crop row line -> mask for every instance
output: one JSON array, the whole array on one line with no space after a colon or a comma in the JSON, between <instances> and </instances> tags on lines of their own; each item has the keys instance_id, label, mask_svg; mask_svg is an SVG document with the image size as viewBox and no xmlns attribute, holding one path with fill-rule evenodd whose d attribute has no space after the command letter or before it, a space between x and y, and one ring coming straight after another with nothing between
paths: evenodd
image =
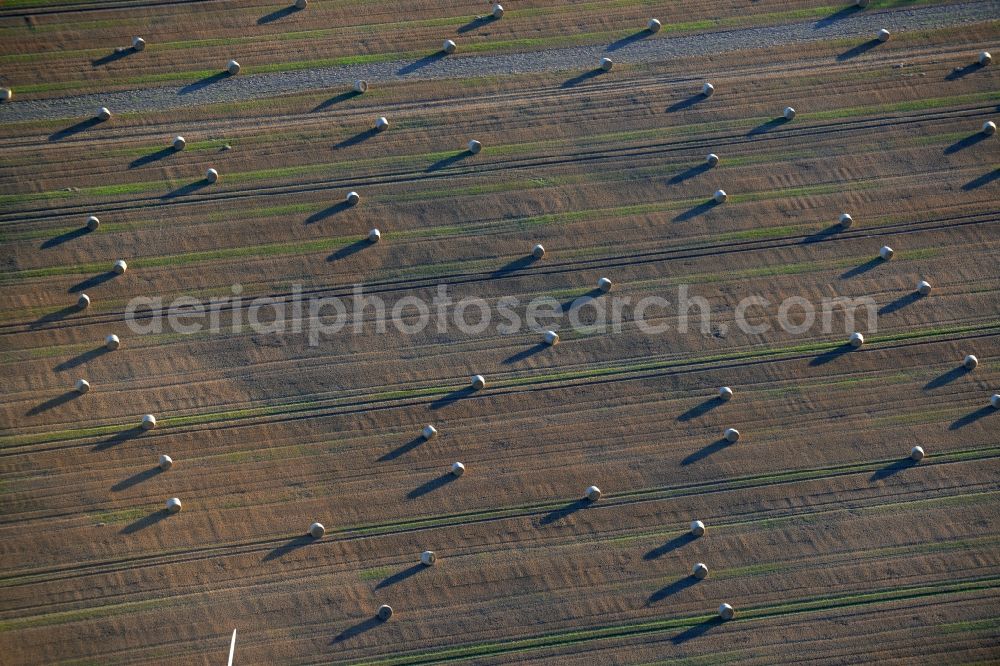
<instances>
[{"instance_id":1,"label":"crop row line","mask_svg":"<svg viewBox=\"0 0 1000 666\"><path fill-rule=\"evenodd\" d=\"M734 132L687 139L649 142L641 146L608 147L574 152L556 156L514 156L509 159L471 165L456 164L444 169L405 169L357 178L326 178L293 184L264 185L230 191L214 191L211 196L195 192L109 200L100 204L99 209L105 213L207 201L218 202L281 194L300 194L338 187L358 187L409 183L463 176L481 175L563 165L658 156L667 153L694 150L722 150L731 146L852 132L866 132L877 129L950 119L979 117L993 109L993 104L980 104L942 111L920 112L910 115L883 115L871 118L851 119L812 125L797 124L772 127L766 131ZM82 214L93 209L93 203L58 207L9 209L7 213L0 213L0 223L22 223L33 219ZM32 194L0 195L0 203L10 204L50 196L68 196L66 192ZM148 188L160 188L171 183L157 182L129 184L138 194ZM969 98L981 101L1000 99L1000 93L981 93Z\"/></svg>"},{"instance_id":2,"label":"crop row line","mask_svg":"<svg viewBox=\"0 0 1000 666\"><path fill-rule=\"evenodd\" d=\"M480 643L392 656L374 660L368 659L348 662L353 666L416 666L463 661L495 655L510 655L601 640L621 639L660 634L684 628L692 634L702 633L698 628L707 629L723 623L714 615L698 615L588 629L564 630L527 638ZM742 608L735 622L743 622L910 600L949 594L961 594L996 590L1000 585L1000 576L986 576L958 581L950 581L865 592L804 598L782 603ZM331 663L325 659L310 663Z\"/></svg>"},{"instance_id":3,"label":"crop row line","mask_svg":"<svg viewBox=\"0 0 1000 666\"><path fill-rule=\"evenodd\" d=\"M155 430L144 434L145 439L165 436L173 432L192 432L207 429L299 420L367 410L397 409L401 407L430 404L431 408L438 409L456 401L565 387L571 385L605 383L612 381L632 381L657 376L666 372L698 372L707 369L733 368L774 362L813 359L817 354L845 348L843 342L820 342L748 351L733 354L719 354L693 359L654 360L595 369L524 376L495 380L486 394L473 394L465 385L433 386L384 392L359 400L352 396L344 401L306 401L269 407L164 418ZM132 437L133 428L122 432L120 423L80 429L4 436L0 438L0 458L44 451L85 447L93 443L70 444L48 449L39 449L34 446L112 435L111 441L96 445L102 447ZM939 342L991 337L1000 333L1000 321L991 321L983 324L926 329L873 337L865 344L868 350L898 349Z\"/></svg>"},{"instance_id":4,"label":"crop row line","mask_svg":"<svg viewBox=\"0 0 1000 666\"><path fill-rule=\"evenodd\" d=\"M884 459L875 461L753 475L705 482L688 483L641 489L607 495L589 510L609 510L634 504L665 501L680 498L833 479L851 475L872 473L897 464L899 460ZM277 537L180 549L173 551L68 566L64 565L0 576L0 587L16 586L46 580L56 580L117 572L121 570L190 562L221 556L231 556L271 552L301 540L301 535L287 535ZM325 538L314 545L321 547L326 544L397 535L447 527L458 527L514 519L553 516L553 523L566 513L568 507L576 508L579 502L549 501L497 508L410 518L401 520L328 529ZM997 460L1000 456L1000 447L995 446L942 453L926 460L921 467ZM738 525L741 521L721 521L719 527Z\"/></svg>"}]
</instances>

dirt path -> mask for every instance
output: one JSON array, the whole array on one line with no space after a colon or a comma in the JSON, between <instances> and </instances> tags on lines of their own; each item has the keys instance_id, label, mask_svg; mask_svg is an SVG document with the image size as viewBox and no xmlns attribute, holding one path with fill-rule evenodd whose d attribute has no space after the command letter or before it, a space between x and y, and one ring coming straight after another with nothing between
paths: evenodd
<instances>
[{"instance_id":1,"label":"dirt path","mask_svg":"<svg viewBox=\"0 0 1000 666\"><path fill-rule=\"evenodd\" d=\"M248 100L308 90L341 86L360 78L373 82L439 78L456 78L541 72L579 70L581 74L567 80L564 86L571 87L597 75L590 70L610 50L605 46L588 46L492 56L443 57L439 54L431 54L414 62L402 61L274 73L223 79L201 86L166 87L17 102L0 106L0 122L66 118L91 114L99 106L107 106L117 113L189 107L211 103ZM1000 1L980 0L966 4L880 12L840 12L820 21L742 29L673 38L639 39L610 53L616 61L624 63L656 62L678 57L751 49L834 38L872 37L880 27L895 32L919 29L928 29L986 21L1000 16Z\"/></svg>"}]
</instances>

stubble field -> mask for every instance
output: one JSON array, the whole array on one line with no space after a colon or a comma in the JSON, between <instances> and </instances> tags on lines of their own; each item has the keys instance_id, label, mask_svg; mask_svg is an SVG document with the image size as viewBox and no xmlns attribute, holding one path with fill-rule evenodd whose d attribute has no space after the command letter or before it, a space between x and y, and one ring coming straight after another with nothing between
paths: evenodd
<instances>
[{"instance_id":1,"label":"stubble field","mask_svg":"<svg viewBox=\"0 0 1000 666\"><path fill-rule=\"evenodd\" d=\"M22 664L223 663L231 630L238 629L235 663L487 664L992 663L998 659L1000 440L990 397L1000 386L1000 255L997 138L979 132L1000 106L998 65L972 66L981 50L1000 51L996 2L875 2L863 12L813 1L703 2L519 2L500 21L476 20L488 3L418 2L399 7L371 1L313 2L302 12L264 2L104 3L20 1L0 8L2 82L16 95L0 111L0 630L0 662ZM560 345L545 347L539 331L378 330L374 308L356 308L356 286L384 300L475 297L527 319L526 303L547 296L564 310L579 296L677 299L681 286L708 302L712 323L702 332L696 307L685 331L677 307L651 308L646 319L667 330L653 336L628 317L617 330L572 330L563 311ZM237 53L248 77L341 66L427 59L445 38L455 39L470 75L371 79L368 93L309 85L288 94L118 113L108 123L55 115L48 103L83 94L175 86L225 90L217 71ZM646 44L748 27L862 25L863 34L666 59L641 57ZM309 332L234 330L236 291L242 307L262 295L289 313L298 294L342 299L348 313L344 329L310 344ZM222 298L220 332L132 331L125 322L131 298ZM789 299L874 298L878 328L834 310L830 330L785 331L775 323L778 304ZM549 71L476 76L476 59L604 45L616 65L604 73L590 60ZM869 41L895 13L949 10L995 17L894 33L885 44ZM767 332L742 331L734 311L751 294L767 301L748 316ZM100 61L141 33L147 49ZM734 621L715 619L722 601L737 608ZM605 493L595 504L579 500L592 483ZM314 520L328 529L320 541L303 535ZM855 328L866 335L860 350L844 345ZM615 281L609 295L593 291L602 275ZM396 611L387 623L373 617L383 602ZM466 389L473 373L488 378L485 390ZM162 511L170 496L184 501L181 514ZM694 518L709 526L702 538L687 534ZM424 549L441 558L433 568L417 563ZM656 35L641 33L652 15L664 23ZM704 581L689 575L696 561L711 568ZM156 414L155 430L137 428L145 413ZM71 391L78 377L94 387L82 396ZM920 279L934 285L930 296L913 294ZM188 140L181 153L167 148L178 133ZM729 403L714 397L724 384L736 392ZM895 248L891 262L876 259L882 244ZM121 349L104 349L107 334L120 335ZM168 472L156 468L163 452L176 462ZM918 464L907 457L916 444L928 453ZM459 479L447 473L457 459L468 469ZM82 230L89 214L101 217L97 231ZM72 306L84 291L93 301L85 311ZM370 129L379 115L391 122L385 133ZM356 207L341 203L351 189L362 195ZM743 434L735 444L721 437L732 426Z\"/></svg>"}]
</instances>

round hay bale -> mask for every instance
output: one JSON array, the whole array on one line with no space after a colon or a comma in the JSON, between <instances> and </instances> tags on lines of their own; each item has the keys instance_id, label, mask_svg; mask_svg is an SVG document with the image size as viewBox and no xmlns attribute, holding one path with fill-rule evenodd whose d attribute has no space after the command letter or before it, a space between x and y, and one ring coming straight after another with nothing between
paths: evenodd
<instances>
[{"instance_id":1,"label":"round hay bale","mask_svg":"<svg viewBox=\"0 0 1000 666\"><path fill-rule=\"evenodd\" d=\"M879 42L885 42L889 40L891 34L888 30L883 28L878 31L876 38Z\"/></svg>"},{"instance_id":2,"label":"round hay bale","mask_svg":"<svg viewBox=\"0 0 1000 666\"><path fill-rule=\"evenodd\" d=\"M719 398L724 401L728 401L732 399L733 395L733 391L729 386L724 386L719 389Z\"/></svg>"},{"instance_id":3,"label":"round hay bale","mask_svg":"<svg viewBox=\"0 0 1000 666\"><path fill-rule=\"evenodd\" d=\"M990 403L993 408L1000 409L1000 394L993 394L990 399Z\"/></svg>"},{"instance_id":4,"label":"round hay bale","mask_svg":"<svg viewBox=\"0 0 1000 666\"><path fill-rule=\"evenodd\" d=\"M853 219L851 215L847 213L842 213L839 218L839 223L841 227L846 229L851 227L854 223Z\"/></svg>"},{"instance_id":5,"label":"round hay bale","mask_svg":"<svg viewBox=\"0 0 1000 666\"><path fill-rule=\"evenodd\" d=\"M132 48L136 51L141 51L145 49L146 44L145 40L141 37L136 36L132 40Z\"/></svg>"},{"instance_id":6,"label":"round hay bale","mask_svg":"<svg viewBox=\"0 0 1000 666\"><path fill-rule=\"evenodd\" d=\"M393 614L393 608L385 603L378 608L377 613L377 617L382 621L386 621L390 619Z\"/></svg>"},{"instance_id":7,"label":"round hay bale","mask_svg":"<svg viewBox=\"0 0 1000 666\"><path fill-rule=\"evenodd\" d=\"M359 79L354 82L353 88L354 92L362 94L367 92L369 86L367 80Z\"/></svg>"},{"instance_id":8,"label":"round hay bale","mask_svg":"<svg viewBox=\"0 0 1000 666\"><path fill-rule=\"evenodd\" d=\"M182 504L179 498L174 497L167 500L166 503L166 511L172 514L180 512L182 508Z\"/></svg>"},{"instance_id":9,"label":"round hay bale","mask_svg":"<svg viewBox=\"0 0 1000 666\"><path fill-rule=\"evenodd\" d=\"M378 132L384 131L389 128L389 123L386 117L380 117L375 120L374 127Z\"/></svg>"},{"instance_id":10,"label":"round hay bale","mask_svg":"<svg viewBox=\"0 0 1000 666\"><path fill-rule=\"evenodd\" d=\"M206 172L205 179L208 183L216 183L219 178L219 174L217 170L213 168L209 168Z\"/></svg>"},{"instance_id":11,"label":"round hay bale","mask_svg":"<svg viewBox=\"0 0 1000 666\"><path fill-rule=\"evenodd\" d=\"M532 256L536 259L540 259L544 257L546 251L544 247L540 244L536 244L532 249Z\"/></svg>"},{"instance_id":12,"label":"round hay bale","mask_svg":"<svg viewBox=\"0 0 1000 666\"><path fill-rule=\"evenodd\" d=\"M457 461L452 464L450 468L450 472L453 476L457 477L461 477L465 471L465 467L463 463Z\"/></svg>"},{"instance_id":13,"label":"round hay bale","mask_svg":"<svg viewBox=\"0 0 1000 666\"><path fill-rule=\"evenodd\" d=\"M554 331L550 330L546 331L543 338L545 343L550 346L554 346L558 344L560 340L559 335Z\"/></svg>"},{"instance_id":14,"label":"round hay bale","mask_svg":"<svg viewBox=\"0 0 1000 666\"><path fill-rule=\"evenodd\" d=\"M613 285L612 281L606 277L602 277L597 281L597 286L600 291L606 293L612 289Z\"/></svg>"},{"instance_id":15,"label":"round hay bale","mask_svg":"<svg viewBox=\"0 0 1000 666\"><path fill-rule=\"evenodd\" d=\"M113 270L116 274L120 275L125 273L127 269L127 264L124 260L120 259L121 260L117 260L113 266Z\"/></svg>"},{"instance_id":16,"label":"round hay bale","mask_svg":"<svg viewBox=\"0 0 1000 666\"><path fill-rule=\"evenodd\" d=\"M930 294L932 290L932 285L928 282L922 279L917 285L916 290L921 296L925 296Z\"/></svg>"},{"instance_id":17,"label":"round hay bale","mask_svg":"<svg viewBox=\"0 0 1000 666\"><path fill-rule=\"evenodd\" d=\"M161 470L165 471L170 469L173 465L173 461L170 456L165 454L160 454L158 462L158 466Z\"/></svg>"},{"instance_id":18,"label":"round hay bale","mask_svg":"<svg viewBox=\"0 0 1000 666\"><path fill-rule=\"evenodd\" d=\"M735 610L730 604L726 603L722 603L719 607L718 611L719 617L724 621L732 620L735 615Z\"/></svg>"},{"instance_id":19,"label":"round hay bale","mask_svg":"<svg viewBox=\"0 0 1000 666\"><path fill-rule=\"evenodd\" d=\"M790 121L794 119L796 115L796 111L793 107L789 106L784 109L782 113L783 117L786 121Z\"/></svg>"},{"instance_id":20,"label":"round hay bale","mask_svg":"<svg viewBox=\"0 0 1000 666\"><path fill-rule=\"evenodd\" d=\"M430 440L436 437L438 433L437 429L432 425L426 425L422 431L422 436L424 440Z\"/></svg>"},{"instance_id":21,"label":"round hay bale","mask_svg":"<svg viewBox=\"0 0 1000 666\"><path fill-rule=\"evenodd\" d=\"M982 126L981 130L984 135L991 136L995 134L997 130L996 124L992 121L986 121Z\"/></svg>"},{"instance_id":22,"label":"round hay bale","mask_svg":"<svg viewBox=\"0 0 1000 666\"><path fill-rule=\"evenodd\" d=\"M728 442L733 443L737 442L741 436L740 432L734 428L727 428L724 433L724 437Z\"/></svg>"},{"instance_id":23,"label":"round hay bale","mask_svg":"<svg viewBox=\"0 0 1000 666\"><path fill-rule=\"evenodd\" d=\"M700 520L693 520L690 525L690 533L694 536L698 537L703 536L706 532L706 527L704 523Z\"/></svg>"},{"instance_id":24,"label":"round hay bale","mask_svg":"<svg viewBox=\"0 0 1000 666\"><path fill-rule=\"evenodd\" d=\"M315 539L321 539L325 534L325 527L321 523L317 522L313 522L308 529L308 534Z\"/></svg>"},{"instance_id":25,"label":"round hay bale","mask_svg":"<svg viewBox=\"0 0 1000 666\"><path fill-rule=\"evenodd\" d=\"M991 54L987 51L981 51L978 57L978 62L980 66L986 66L992 63L992 58Z\"/></svg>"},{"instance_id":26,"label":"round hay bale","mask_svg":"<svg viewBox=\"0 0 1000 666\"><path fill-rule=\"evenodd\" d=\"M724 190L720 189L713 194L713 200L717 203L721 204L727 201L728 197L727 193Z\"/></svg>"},{"instance_id":27,"label":"round hay bale","mask_svg":"<svg viewBox=\"0 0 1000 666\"><path fill-rule=\"evenodd\" d=\"M76 392L80 394L87 393L91 387L89 382L85 379L81 379L83 378L77 380L74 387Z\"/></svg>"},{"instance_id":28,"label":"round hay bale","mask_svg":"<svg viewBox=\"0 0 1000 666\"><path fill-rule=\"evenodd\" d=\"M473 139L468 142L467 147L468 151L472 154L478 154L482 149L482 145L480 141Z\"/></svg>"},{"instance_id":29,"label":"round hay bale","mask_svg":"<svg viewBox=\"0 0 1000 666\"><path fill-rule=\"evenodd\" d=\"M707 577L709 572L707 565L700 562L695 564L692 570L692 576L697 579L701 580Z\"/></svg>"},{"instance_id":30,"label":"round hay bale","mask_svg":"<svg viewBox=\"0 0 1000 666\"><path fill-rule=\"evenodd\" d=\"M379 229L373 227L368 233L367 238L369 242L374 243L378 243L381 237L381 233Z\"/></svg>"},{"instance_id":31,"label":"round hay bale","mask_svg":"<svg viewBox=\"0 0 1000 666\"><path fill-rule=\"evenodd\" d=\"M855 0L855 6L856 6L863 9L868 7L870 3L870 0Z\"/></svg>"},{"instance_id":32,"label":"round hay bale","mask_svg":"<svg viewBox=\"0 0 1000 666\"><path fill-rule=\"evenodd\" d=\"M709 153L706 158L706 164L710 167L716 166L719 162L719 158L717 154L713 153Z\"/></svg>"},{"instance_id":33,"label":"round hay bale","mask_svg":"<svg viewBox=\"0 0 1000 666\"><path fill-rule=\"evenodd\" d=\"M174 137L172 142L172 146L175 151L183 151L186 146L186 141L184 137L180 135Z\"/></svg>"},{"instance_id":34,"label":"round hay bale","mask_svg":"<svg viewBox=\"0 0 1000 666\"><path fill-rule=\"evenodd\" d=\"M435 566L437 558L435 553L429 550L421 553L420 557L420 561L422 565L429 566Z\"/></svg>"},{"instance_id":35,"label":"round hay bale","mask_svg":"<svg viewBox=\"0 0 1000 666\"><path fill-rule=\"evenodd\" d=\"M239 74L241 70L241 65L237 61L233 59L227 63L226 70L230 76L234 76Z\"/></svg>"},{"instance_id":36,"label":"round hay bale","mask_svg":"<svg viewBox=\"0 0 1000 666\"><path fill-rule=\"evenodd\" d=\"M105 347L109 350L113 351L119 349L121 344L118 336L114 334L109 334L105 339Z\"/></svg>"},{"instance_id":37,"label":"round hay bale","mask_svg":"<svg viewBox=\"0 0 1000 666\"><path fill-rule=\"evenodd\" d=\"M709 97L713 95L715 89L713 84L709 82L704 82L701 90L701 94L706 97Z\"/></svg>"},{"instance_id":38,"label":"round hay bale","mask_svg":"<svg viewBox=\"0 0 1000 666\"><path fill-rule=\"evenodd\" d=\"M13 96L13 91L9 88L2 88L0 91L0 102L4 102L12 100Z\"/></svg>"},{"instance_id":39,"label":"round hay bale","mask_svg":"<svg viewBox=\"0 0 1000 666\"><path fill-rule=\"evenodd\" d=\"M887 261L892 259L894 255L894 251L891 247L886 245L881 247L879 251L879 255L881 259Z\"/></svg>"},{"instance_id":40,"label":"round hay bale","mask_svg":"<svg viewBox=\"0 0 1000 666\"><path fill-rule=\"evenodd\" d=\"M471 379L471 388L475 390L479 390L485 388L486 384L485 378L481 375L476 374Z\"/></svg>"},{"instance_id":41,"label":"round hay bale","mask_svg":"<svg viewBox=\"0 0 1000 666\"><path fill-rule=\"evenodd\" d=\"M588 500L592 502L596 502L601 498L602 494L601 490L596 486L591 485L585 490L584 497Z\"/></svg>"},{"instance_id":42,"label":"round hay bale","mask_svg":"<svg viewBox=\"0 0 1000 666\"><path fill-rule=\"evenodd\" d=\"M504 9L502 5L498 3L494 3L492 7L491 13L494 19L498 19L502 18L504 14Z\"/></svg>"},{"instance_id":43,"label":"round hay bale","mask_svg":"<svg viewBox=\"0 0 1000 666\"><path fill-rule=\"evenodd\" d=\"M452 39L446 39L443 43L441 50L446 54L451 54L455 52L457 47L456 43Z\"/></svg>"},{"instance_id":44,"label":"round hay bale","mask_svg":"<svg viewBox=\"0 0 1000 666\"><path fill-rule=\"evenodd\" d=\"M140 426L143 430L149 430L155 428L156 424L156 419L154 415L150 414L145 414L142 418Z\"/></svg>"},{"instance_id":45,"label":"round hay bale","mask_svg":"<svg viewBox=\"0 0 1000 666\"><path fill-rule=\"evenodd\" d=\"M647 30L651 33L657 33L661 28L661 22L655 18L650 18L647 24Z\"/></svg>"},{"instance_id":46,"label":"round hay bale","mask_svg":"<svg viewBox=\"0 0 1000 666\"><path fill-rule=\"evenodd\" d=\"M970 354L965 357L963 361L963 365L965 369L972 370L977 368L979 362L977 356Z\"/></svg>"},{"instance_id":47,"label":"round hay bale","mask_svg":"<svg viewBox=\"0 0 1000 666\"><path fill-rule=\"evenodd\" d=\"M112 116L112 112L106 107L102 107L98 109L96 114L96 118L102 121L108 121Z\"/></svg>"},{"instance_id":48,"label":"round hay bale","mask_svg":"<svg viewBox=\"0 0 1000 666\"><path fill-rule=\"evenodd\" d=\"M308 0L295 0L295 8L299 10L305 9L308 5Z\"/></svg>"},{"instance_id":49,"label":"round hay bale","mask_svg":"<svg viewBox=\"0 0 1000 666\"><path fill-rule=\"evenodd\" d=\"M849 339L849 343L852 347L857 348L861 347L864 343L864 336L859 332L853 332Z\"/></svg>"},{"instance_id":50,"label":"round hay bale","mask_svg":"<svg viewBox=\"0 0 1000 666\"><path fill-rule=\"evenodd\" d=\"M604 71L609 71L612 69L614 62L608 57L602 57L599 64L600 69Z\"/></svg>"},{"instance_id":51,"label":"round hay bale","mask_svg":"<svg viewBox=\"0 0 1000 666\"><path fill-rule=\"evenodd\" d=\"M925 456L925 452L921 446L917 445L917 446L912 447L909 458L915 461L921 461Z\"/></svg>"},{"instance_id":52,"label":"round hay bale","mask_svg":"<svg viewBox=\"0 0 1000 666\"><path fill-rule=\"evenodd\" d=\"M95 230L100 226L100 221L98 217L92 215L87 218L86 224L86 228L91 231Z\"/></svg>"},{"instance_id":53,"label":"round hay bale","mask_svg":"<svg viewBox=\"0 0 1000 666\"><path fill-rule=\"evenodd\" d=\"M360 200L360 195L355 191L349 191L345 197L345 203L352 206L358 204Z\"/></svg>"},{"instance_id":54,"label":"round hay bale","mask_svg":"<svg viewBox=\"0 0 1000 666\"><path fill-rule=\"evenodd\" d=\"M78 298L77 303L77 307L81 309L85 309L90 306L91 301L90 297L86 293L82 293Z\"/></svg>"}]
</instances>

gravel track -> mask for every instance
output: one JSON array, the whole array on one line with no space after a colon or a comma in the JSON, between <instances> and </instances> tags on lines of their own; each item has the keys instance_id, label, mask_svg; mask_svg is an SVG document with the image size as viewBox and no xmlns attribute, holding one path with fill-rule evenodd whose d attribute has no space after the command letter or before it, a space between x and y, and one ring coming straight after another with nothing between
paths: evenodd
<instances>
[{"instance_id":1,"label":"gravel track","mask_svg":"<svg viewBox=\"0 0 1000 666\"><path fill-rule=\"evenodd\" d=\"M107 106L116 112L138 112L188 107L219 102L243 101L291 93L347 86L358 78L371 82L470 77L556 71L579 71L580 75L568 79L564 86L571 87L600 76L593 70L601 56L609 54L620 63L658 62L677 58L850 37L873 38L878 29L886 28L895 33L915 29L932 29L992 20L1000 16L1000 0L978 0L958 5L936 6L891 11L839 13L819 21L740 29L677 37L625 40L619 49L601 45L498 55L445 57L440 54L429 55L416 61L399 61L223 78L210 83L90 94L40 100L26 100L0 105L0 122L42 120L91 116L99 106Z\"/></svg>"}]
</instances>

